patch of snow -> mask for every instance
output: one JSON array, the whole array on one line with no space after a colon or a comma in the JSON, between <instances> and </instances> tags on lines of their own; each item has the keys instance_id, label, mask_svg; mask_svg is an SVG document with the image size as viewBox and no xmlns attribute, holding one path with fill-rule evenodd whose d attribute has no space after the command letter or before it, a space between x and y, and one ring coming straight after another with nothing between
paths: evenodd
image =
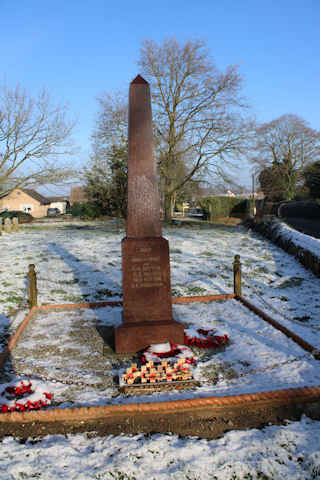
<instances>
[{"instance_id":1,"label":"patch of snow","mask_svg":"<svg viewBox=\"0 0 320 480\"><path fill-rule=\"evenodd\" d=\"M320 258L320 239L315 238L297 231L292 228L284 223L278 223L278 230L281 236L291 241L295 244L305 249L310 251Z\"/></svg>"},{"instance_id":2,"label":"patch of snow","mask_svg":"<svg viewBox=\"0 0 320 480\"><path fill-rule=\"evenodd\" d=\"M35 379L64 406L111 404L158 401L217 395L237 394L308 385L320 385L319 362L280 332L274 329L234 300L204 304L173 305L174 318L191 328L216 329L228 335L231 342L225 350L208 355L201 353L194 371L195 378L206 379L197 390L181 392L174 391L136 397L117 396L115 386L107 379L119 373L120 366L114 365L99 352L99 337L89 334L94 325L117 326L121 324L122 308L83 309L79 311L53 311L36 314L10 357L11 366L21 372L47 377L44 381ZM315 479L320 477L320 423L304 418L286 426L228 433L220 440L181 439L173 435L125 436L91 439L84 435L68 436L48 436L42 442L21 444L8 437L0 445L0 479L36 478L119 479L206 479L265 478ZM171 281L174 295L201 295L232 292L233 282L232 264L235 254L241 254L243 295L264 311L316 347L320 348L320 280L300 265L295 259L267 241L243 228L233 229L222 227L214 230L168 229L165 233L171 248ZM0 238L1 250L7 253L0 258L0 333L4 339L25 316L25 310L10 318L9 313L25 305L26 277L29 263L35 263L38 276L39 304L70 303L121 299L121 239L124 235L105 223L68 225L57 223L56 228L27 228L19 233L5 234ZM320 256L319 240L305 236L282 224L280 231L296 243ZM75 385L61 383L71 379Z\"/></svg>"},{"instance_id":3,"label":"patch of snow","mask_svg":"<svg viewBox=\"0 0 320 480\"><path fill-rule=\"evenodd\" d=\"M158 353L165 353L170 351L171 350L170 343L163 343L161 344L151 344L149 348L151 352Z\"/></svg>"},{"instance_id":4,"label":"patch of snow","mask_svg":"<svg viewBox=\"0 0 320 480\"><path fill-rule=\"evenodd\" d=\"M303 416L300 422L289 422L284 426L268 426L260 430L254 429L228 432L222 438L215 440L200 439L195 437L182 438L175 435L122 435L103 438L90 438L90 435L50 435L39 441L29 441L22 443L9 437L0 442L0 478L4 480L16 480L24 478L36 478L43 480L75 479L80 480L143 480L147 479L154 480L222 480L265 479L316 480L320 475L320 423Z\"/></svg>"}]
</instances>

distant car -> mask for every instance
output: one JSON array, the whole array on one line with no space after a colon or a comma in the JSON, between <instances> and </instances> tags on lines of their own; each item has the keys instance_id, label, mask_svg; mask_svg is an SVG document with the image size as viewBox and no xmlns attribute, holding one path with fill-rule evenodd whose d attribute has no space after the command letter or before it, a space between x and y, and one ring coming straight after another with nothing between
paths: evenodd
<instances>
[{"instance_id":1,"label":"distant car","mask_svg":"<svg viewBox=\"0 0 320 480\"><path fill-rule=\"evenodd\" d=\"M3 219L8 218L13 219L11 218L17 217L19 223L30 223L32 222L34 218L31 214L21 211L4 211L0 213L0 218Z\"/></svg>"},{"instance_id":2,"label":"distant car","mask_svg":"<svg viewBox=\"0 0 320 480\"><path fill-rule=\"evenodd\" d=\"M198 218L200 219L204 219L204 213L202 209L197 207L198 208L192 208L188 213L188 217Z\"/></svg>"},{"instance_id":3,"label":"distant car","mask_svg":"<svg viewBox=\"0 0 320 480\"><path fill-rule=\"evenodd\" d=\"M57 208L48 208L47 211L47 217L55 217L60 215L60 210Z\"/></svg>"}]
</instances>

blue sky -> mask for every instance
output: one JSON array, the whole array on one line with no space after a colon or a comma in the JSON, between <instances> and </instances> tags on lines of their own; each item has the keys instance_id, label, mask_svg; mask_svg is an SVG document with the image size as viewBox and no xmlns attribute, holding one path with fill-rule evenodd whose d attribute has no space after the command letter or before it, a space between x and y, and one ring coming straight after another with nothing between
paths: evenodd
<instances>
[{"instance_id":1,"label":"blue sky","mask_svg":"<svg viewBox=\"0 0 320 480\"><path fill-rule=\"evenodd\" d=\"M79 165L87 160L90 149L90 138L97 109L96 97L103 92L126 91L131 80L139 73L137 63L142 39L151 39L162 42L166 37L175 36L178 40L201 39L206 41L211 55L218 68L222 69L231 64L238 64L244 80L243 92L259 122L266 122L286 113L294 113L308 121L312 128L320 130L320 97L319 93L320 77L320 0L196 0L127 1L90 0L0 0L0 82L13 87L17 82L35 94L42 86L46 86L54 102L70 102L70 113L79 120L74 137L82 150L78 158ZM250 173L249 167L244 163L242 174L242 183L249 183Z\"/></svg>"}]
</instances>

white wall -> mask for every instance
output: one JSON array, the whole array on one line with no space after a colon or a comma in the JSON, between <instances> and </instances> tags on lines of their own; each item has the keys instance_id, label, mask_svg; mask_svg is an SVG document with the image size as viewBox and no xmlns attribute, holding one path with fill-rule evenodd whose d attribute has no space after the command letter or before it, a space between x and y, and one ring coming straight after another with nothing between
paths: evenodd
<instances>
[{"instance_id":1,"label":"white wall","mask_svg":"<svg viewBox=\"0 0 320 480\"><path fill-rule=\"evenodd\" d=\"M66 202L62 201L60 202L51 202L49 207L47 208L58 208L61 214L62 212L62 214L66 213Z\"/></svg>"}]
</instances>

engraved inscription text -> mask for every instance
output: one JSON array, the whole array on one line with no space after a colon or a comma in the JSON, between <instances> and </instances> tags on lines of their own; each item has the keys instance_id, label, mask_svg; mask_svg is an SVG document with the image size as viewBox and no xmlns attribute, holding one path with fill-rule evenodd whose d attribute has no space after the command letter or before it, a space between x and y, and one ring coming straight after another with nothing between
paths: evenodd
<instances>
[{"instance_id":1,"label":"engraved inscription text","mask_svg":"<svg viewBox=\"0 0 320 480\"><path fill-rule=\"evenodd\" d=\"M131 260L131 266L130 266L132 282L131 287L134 288L144 288L161 287L164 285L161 277L160 256L152 256L151 249L147 248L140 248L137 254L140 256L132 257Z\"/></svg>"}]
</instances>

